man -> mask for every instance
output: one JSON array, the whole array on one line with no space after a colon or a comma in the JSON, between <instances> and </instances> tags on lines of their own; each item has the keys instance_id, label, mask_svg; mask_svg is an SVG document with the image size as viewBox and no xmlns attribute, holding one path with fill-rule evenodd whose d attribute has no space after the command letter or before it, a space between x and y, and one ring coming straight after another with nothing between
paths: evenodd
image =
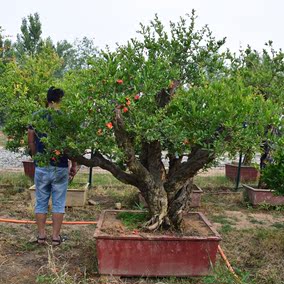
<instances>
[{"instance_id":1,"label":"man","mask_svg":"<svg viewBox=\"0 0 284 284\"><path fill-rule=\"evenodd\" d=\"M60 232L65 211L66 196L69 177L73 178L76 173L76 163L71 161L72 164L69 171L68 160L66 155L55 149L53 151L57 157L51 157L49 165L42 167L40 167L35 160L35 178L36 196L35 213L38 232L37 242L41 244L45 243L47 238L45 228L49 200L52 195L52 218L53 222L52 241L52 245L60 245L63 239L60 235ZM48 135L40 133L31 125L28 130L28 143L31 154L33 157L37 154L42 154L46 152L45 144L40 140ZM60 103L64 95L63 90L51 86L47 93L47 107L59 112ZM56 131L56 127L52 126L52 118L50 112L46 109L35 113L43 119L48 121L50 126Z\"/></svg>"}]
</instances>

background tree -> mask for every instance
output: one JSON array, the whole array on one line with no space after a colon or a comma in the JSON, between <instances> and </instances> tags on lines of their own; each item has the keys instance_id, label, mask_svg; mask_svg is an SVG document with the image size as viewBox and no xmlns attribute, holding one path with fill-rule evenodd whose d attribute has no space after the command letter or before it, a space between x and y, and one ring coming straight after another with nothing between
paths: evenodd
<instances>
[{"instance_id":1,"label":"background tree","mask_svg":"<svg viewBox=\"0 0 284 284\"><path fill-rule=\"evenodd\" d=\"M42 50L34 56L22 57L24 64L18 64L16 60L14 60L6 64L5 70L0 76L0 111L4 114L3 118L5 122L4 127L4 131L8 132L9 140L6 146L12 150L16 150L20 146L24 146L23 139L25 139L27 127L30 122L30 115L40 108L45 107L46 97L46 93L49 87L55 84L57 80L55 75L58 70L61 69L62 61L51 47L42 47Z\"/></svg>"},{"instance_id":2,"label":"background tree","mask_svg":"<svg viewBox=\"0 0 284 284\"><path fill-rule=\"evenodd\" d=\"M284 98L284 54L281 49L277 51L273 48L273 44L270 40L261 52L254 50L249 46L244 50L242 50L239 56L236 60L233 65L234 70L240 75L246 87L251 87L254 93L262 96L265 100L270 99L276 104L283 108ZM263 146L261 150L262 154L260 162L260 168L263 169L264 165L271 159L271 155L270 151L275 135L279 135L279 130L274 126L268 123L263 134L263 140L262 142ZM250 165L253 157L254 157L256 149L250 148L245 154L243 162L246 165ZM259 186L265 186L261 185L261 178Z\"/></svg>"},{"instance_id":3,"label":"background tree","mask_svg":"<svg viewBox=\"0 0 284 284\"><path fill-rule=\"evenodd\" d=\"M34 55L39 52L42 46L43 42L41 35L42 35L42 27L38 12L33 15L31 14L26 17L28 18L23 18L22 23L20 29L21 29L21 33L17 35L17 42L15 43L15 47L17 51L17 57L20 58L24 55L22 54Z\"/></svg>"}]
</instances>

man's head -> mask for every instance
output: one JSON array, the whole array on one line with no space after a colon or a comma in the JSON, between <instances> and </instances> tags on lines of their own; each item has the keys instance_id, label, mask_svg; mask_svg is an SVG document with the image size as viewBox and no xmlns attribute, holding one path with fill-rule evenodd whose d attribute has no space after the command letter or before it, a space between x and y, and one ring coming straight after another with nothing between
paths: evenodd
<instances>
[{"instance_id":1,"label":"man's head","mask_svg":"<svg viewBox=\"0 0 284 284\"><path fill-rule=\"evenodd\" d=\"M50 87L47 93L47 101L49 104L52 103L59 103L64 95L64 91L62 89L56 88L53 86L51 87Z\"/></svg>"}]
</instances>

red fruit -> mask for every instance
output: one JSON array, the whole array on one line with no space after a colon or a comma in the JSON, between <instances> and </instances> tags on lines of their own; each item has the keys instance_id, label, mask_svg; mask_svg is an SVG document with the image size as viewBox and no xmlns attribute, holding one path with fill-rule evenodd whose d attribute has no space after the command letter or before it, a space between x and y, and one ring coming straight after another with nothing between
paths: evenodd
<instances>
[{"instance_id":1,"label":"red fruit","mask_svg":"<svg viewBox=\"0 0 284 284\"><path fill-rule=\"evenodd\" d=\"M58 156L62 153L58 150L54 150L55 155Z\"/></svg>"},{"instance_id":2,"label":"red fruit","mask_svg":"<svg viewBox=\"0 0 284 284\"><path fill-rule=\"evenodd\" d=\"M174 87L174 82L172 81L170 81L169 86L170 90L171 89Z\"/></svg>"},{"instance_id":3,"label":"red fruit","mask_svg":"<svg viewBox=\"0 0 284 284\"><path fill-rule=\"evenodd\" d=\"M131 103L131 101L129 100L127 100L126 105L128 105L128 107Z\"/></svg>"},{"instance_id":4,"label":"red fruit","mask_svg":"<svg viewBox=\"0 0 284 284\"><path fill-rule=\"evenodd\" d=\"M113 126L112 122L108 122L107 124L106 122L106 126L110 129L114 128L113 127Z\"/></svg>"},{"instance_id":5,"label":"red fruit","mask_svg":"<svg viewBox=\"0 0 284 284\"><path fill-rule=\"evenodd\" d=\"M136 96L135 94L134 100L139 100L140 96L137 94Z\"/></svg>"},{"instance_id":6,"label":"red fruit","mask_svg":"<svg viewBox=\"0 0 284 284\"><path fill-rule=\"evenodd\" d=\"M128 112L128 108L126 107L124 107L123 110L124 113Z\"/></svg>"},{"instance_id":7,"label":"red fruit","mask_svg":"<svg viewBox=\"0 0 284 284\"><path fill-rule=\"evenodd\" d=\"M188 139L185 139L183 142L184 145L189 145L190 144Z\"/></svg>"},{"instance_id":8,"label":"red fruit","mask_svg":"<svg viewBox=\"0 0 284 284\"><path fill-rule=\"evenodd\" d=\"M118 79L117 81L116 79L116 83L121 85L122 83L123 85L123 80L122 79Z\"/></svg>"}]
</instances>

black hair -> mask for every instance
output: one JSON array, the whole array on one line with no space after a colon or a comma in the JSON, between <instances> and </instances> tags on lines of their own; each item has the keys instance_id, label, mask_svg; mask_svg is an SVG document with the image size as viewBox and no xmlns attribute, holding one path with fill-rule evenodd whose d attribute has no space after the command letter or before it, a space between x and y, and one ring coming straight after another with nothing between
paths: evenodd
<instances>
[{"instance_id":1,"label":"black hair","mask_svg":"<svg viewBox=\"0 0 284 284\"><path fill-rule=\"evenodd\" d=\"M64 95L64 91L62 89L56 88L53 86L49 88L47 94L47 101L48 103L52 103L52 102L56 103L60 102L62 98Z\"/></svg>"}]
</instances>

